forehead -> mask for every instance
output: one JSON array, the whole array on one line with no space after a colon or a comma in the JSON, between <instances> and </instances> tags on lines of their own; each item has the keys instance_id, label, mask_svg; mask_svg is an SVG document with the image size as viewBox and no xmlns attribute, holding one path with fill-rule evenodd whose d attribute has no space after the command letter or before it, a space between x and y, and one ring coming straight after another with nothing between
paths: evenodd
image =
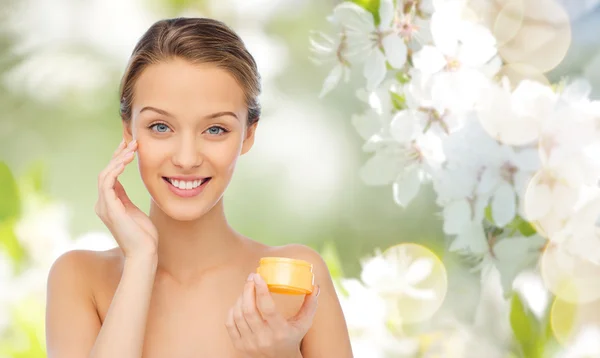
<instances>
[{"instance_id":1,"label":"forehead","mask_svg":"<svg viewBox=\"0 0 600 358\"><path fill-rule=\"evenodd\" d=\"M243 115L246 107L243 89L227 71L212 64L194 64L181 59L174 59L169 61L150 65L144 69L135 84L134 91L133 111L137 113L143 106L150 105L159 107L176 114L192 113L200 115L223 110L230 110Z\"/></svg>"}]
</instances>

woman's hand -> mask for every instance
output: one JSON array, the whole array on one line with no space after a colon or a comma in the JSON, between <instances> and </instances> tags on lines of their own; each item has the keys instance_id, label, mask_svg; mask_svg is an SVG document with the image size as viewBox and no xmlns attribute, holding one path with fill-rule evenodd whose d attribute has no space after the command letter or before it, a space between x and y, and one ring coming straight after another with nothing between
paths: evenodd
<instances>
[{"instance_id":1,"label":"woman's hand","mask_svg":"<svg viewBox=\"0 0 600 358\"><path fill-rule=\"evenodd\" d=\"M301 357L300 348L300 343L311 326L317 308L318 286L311 294L306 296L303 304L296 316L287 320L278 312L265 282L259 274L252 273L249 277L244 288L244 292L237 302L230 310L226 324L227 329L236 349L245 353L245 357L259 358L296 358Z\"/></svg>"},{"instance_id":2,"label":"woman's hand","mask_svg":"<svg viewBox=\"0 0 600 358\"><path fill-rule=\"evenodd\" d=\"M104 170L98 175L98 199L94 209L96 213L108 228L119 245L126 257L155 255L157 250L158 238L157 230L147 215L134 205L128 197L123 187L117 179L124 170L125 166L133 160L138 143L134 140L127 145L123 140L114 153L113 158Z\"/></svg>"}]
</instances>

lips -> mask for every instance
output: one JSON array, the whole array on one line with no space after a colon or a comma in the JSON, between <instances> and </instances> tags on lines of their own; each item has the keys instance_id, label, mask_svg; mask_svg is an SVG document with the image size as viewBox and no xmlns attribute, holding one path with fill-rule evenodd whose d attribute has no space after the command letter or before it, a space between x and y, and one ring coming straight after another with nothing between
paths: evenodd
<instances>
[{"instance_id":1,"label":"lips","mask_svg":"<svg viewBox=\"0 0 600 358\"><path fill-rule=\"evenodd\" d=\"M200 194L208 184L210 181L211 177L200 178L195 180L186 181L178 180L173 178L163 177L163 179L171 192L180 197L187 198L196 196Z\"/></svg>"}]
</instances>

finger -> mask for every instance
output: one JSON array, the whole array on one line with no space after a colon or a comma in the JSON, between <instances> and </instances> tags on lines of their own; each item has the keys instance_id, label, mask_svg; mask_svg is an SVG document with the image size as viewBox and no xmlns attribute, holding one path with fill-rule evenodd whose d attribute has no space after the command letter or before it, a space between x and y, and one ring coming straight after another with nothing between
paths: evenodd
<instances>
[{"instance_id":1,"label":"finger","mask_svg":"<svg viewBox=\"0 0 600 358\"><path fill-rule=\"evenodd\" d=\"M101 195L104 199L105 205L108 211L115 213L122 208L119 204L119 199L117 193L114 189L115 185L116 185L118 176L124 171L125 165L122 161L121 163L116 163L110 172L105 175L104 181L101 185ZM124 204L121 205L124 207Z\"/></svg>"},{"instance_id":2,"label":"finger","mask_svg":"<svg viewBox=\"0 0 600 358\"><path fill-rule=\"evenodd\" d=\"M123 139L117 148L114 152L112 158L116 158L125 148L127 146L127 142L126 144L125 139Z\"/></svg>"},{"instance_id":3,"label":"finger","mask_svg":"<svg viewBox=\"0 0 600 358\"><path fill-rule=\"evenodd\" d=\"M107 175L112 172L117 168L124 164L125 167L127 164L131 163L134 157L135 150L136 150L135 146L130 145L122 152L116 157L111 160L107 167L105 171L104 180L105 180Z\"/></svg>"},{"instance_id":4,"label":"finger","mask_svg":"<svg viewBox=\"0 0 600 358\"><path fill-rule=\"evenodd\" d=\"M113 159L117 159L130 152L134 152L137 148L137 140L134 140L125 145L126 144L120 145L121 150L117 149L113 155Z\"/></svg>"},{"instance_id":5,"label":"finger","mask_svg":"<svg viewBox=\"0 0 600 358\"><path fill-rule=\"evenodd\" d=\"M241 338L241 335L234 321L233 309L234 308L230 309L225 323L228 333L233 341L234 341L234 344L237 344Z\"/></svg>"},{"instance_id":6,"label":"finger","mask_svg":"<svg viewBox=\"0 0 600 358\"><path fill-rule=\"evenodd\" d=\"M279 313L269 291L266 283L258 273L253 276L255 287L256 306L264 319L273 330L281 329L285 326L286 322L284 318Z\"/></svg>"},{"instance_id":7,"label":"finger","mask_svg":"<svg viewBox=\"0 0 600 358\"><path fill-rule=\"evenodd\" d=\"M129 206L134 206L133 202L131 201L126 192L123 186L119 181L119 179L115 180L114 188L113 188L116 195L118 199L122 202L124 206L128 207Z\"/></svg>"},{"instance_id":8,"label":"finger","mask_svg":"<svg viewBox=\"0 0 600 358\"><path fill-rule=\"evenodd\" d=\"M244 288L242 299L242 307L244 316L252 332L256 334L262 331L267 327L260 314L256 306L255 293L255 285L253 279L253 274L251 274Z\"/></svg>"},{"instance_id":9,"label":"finger","mask_svg":"<svg viewBox=\"0 0 600 358\"><path fill-rule=\"evenodd\" d=\"M135 151L136 147L135 140L126 147L117 154L116 154L105 168L99 175L99 185L104 182L107 175L124 160L128 161L135 156L130 152Z\"/></svg>"},{"instance_id":10,"label":"finger","mask_svg":"<svg viewBox=\"0 0 600 358\"><path fill-rule=\"evenodd\" d=\"M249 326L244 316L242 306L242 297L240 297L235 305L233 315L236 326L239 332L242 339L247 339L252 336L252 331Z\"/></svg>"},{"instance_id":11,"label":"finger","mask_svg":"<svg viewBox=\"0 0 600 358\"><path fill-rule=\"evenodd\" d=\"M108 175L114 171L116 169L121 166L125 166L131 162L134 156L133 153L134 152L126 151L119 156L113 159L108 165L105 171L104 180L102 181L105 181Z\"/></svg>"},{"instance_id":12,"label":"finger","mask_svg":"<svg viewBox=\"0 0 600 358\"><path fill-rule=\"evenodd\" d=\"M303 304L298 312L291 320L291 322L305 332L309 329L311 325L318 306L318 296L320 292L320 288L321 287L317 286L310 295L305 296Z\"/></svg>"}]
</instances>

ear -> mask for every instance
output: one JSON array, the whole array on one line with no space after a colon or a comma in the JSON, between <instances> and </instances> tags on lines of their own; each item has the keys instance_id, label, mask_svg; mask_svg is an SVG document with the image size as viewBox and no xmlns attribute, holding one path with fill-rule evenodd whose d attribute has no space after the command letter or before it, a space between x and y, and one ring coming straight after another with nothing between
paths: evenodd
<instances>
[{"instance_id":1,"label":"ear","mask_svg":"<svg viewBox=\"0 0 600 358\"><path fill-rule=\"evenodd\" d=\"M131 119L129 120L122 120L123 132L123 139L124 139L126 143L128 143L133 140L133 137L131 125Z\"/></svg>"},{"instance_id":2,"label":"ear","mask_svg":"<svg viewBox=\"0 0 600 358\"><path fill-rule=\"evenodd\" d=\"M257 121L247 128L245 138L242 145L241 155L245 154L246 153L250 150L254 143L255 133L258 123L258 121Z\"/></svg>"}]
</instances>

